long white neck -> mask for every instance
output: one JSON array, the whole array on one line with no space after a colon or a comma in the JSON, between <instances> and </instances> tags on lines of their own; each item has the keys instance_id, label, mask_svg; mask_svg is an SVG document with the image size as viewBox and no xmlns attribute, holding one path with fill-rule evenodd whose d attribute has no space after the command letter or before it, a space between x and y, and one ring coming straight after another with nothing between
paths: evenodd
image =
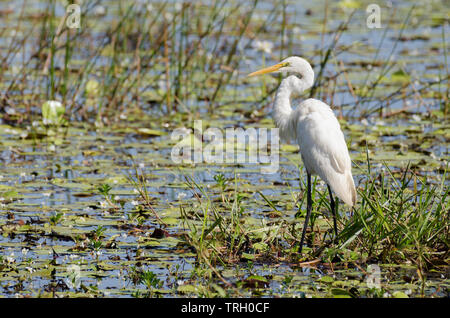
<instances>
[{"instance_id":1,"label":"long white neck","mask_svg":"<svg viewBox=\"0 0 450 318\"><path fill-rule=\"evenodd\" d=\"M273 115L272 113L275 124L279 129L280 136L284 139L288 140L296 138L295 122L291 119L292 109L290 99L292 93L296 93L299 94L311 87L313 84L314 74L307 73L300 79L294 75L289 76L282 81L277 91L274 103Z\"/></svg>"}]
</instances>

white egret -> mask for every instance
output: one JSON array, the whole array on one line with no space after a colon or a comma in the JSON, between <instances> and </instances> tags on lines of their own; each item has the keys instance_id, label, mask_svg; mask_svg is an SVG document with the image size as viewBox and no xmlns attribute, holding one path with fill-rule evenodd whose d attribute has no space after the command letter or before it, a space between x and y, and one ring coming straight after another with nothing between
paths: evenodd
<instances>
[{"instance_id":1,"label":"white egret","mask_svg":"<svg viewBox=\"0 0 450 318\"><path fill-rule=\"evenodd\" d=\"M286 73L291 74L281 82L275 97L273 113L274 122L279 129L280 135L283 139L293 139L297 141L307 174L307 212L300 242L300 253L301 253L312 208L311 189L311 174L317 174L326 182L330 197L330 205L334 223L334 230L337 238L336 209L337 205L333 198L332 189L341 200L351 207L356 203L356 191L351 171L351 161L346 143L338 121L330 107L321 101L314 99L307 99L300 103L294 111L291 106L290 98L293 93L299 94L312 87L314 80L314 73L310 64L304 59L296 56L292 56L275 65L252 73L247 76L254 76L269 73Z\"/></svg>"}]
</instances>

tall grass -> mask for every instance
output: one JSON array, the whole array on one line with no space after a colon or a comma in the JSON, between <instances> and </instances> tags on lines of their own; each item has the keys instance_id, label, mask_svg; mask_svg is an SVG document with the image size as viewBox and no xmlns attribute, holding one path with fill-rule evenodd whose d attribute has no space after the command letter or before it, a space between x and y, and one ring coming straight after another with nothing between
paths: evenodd
<instances>
[{"instance_id":1,"label":"tall grass","mask_svg":"<svg viewBox=\"0 0 450 318\"><path fill-rule=\"evenodd\" d=\"M196 252L196 275L204 279L214 279L206 274L212 272L229 287L237 282L223 278L221 272L240 264L263 264L267 262L279 264L328 264L333 263L332 268L354 268L358 271L369 264L409 264L415 267L421 282L421 292L423 296L428 273L440 268L447 262L449 256L450 204L448 189L445 185L446 171L440 184L434 185L428 183L426 177L419 177L409 166L401 171L394 171L385 165L383 169L377 171L363 170L363 179L358 188L359 201L351 215L346 208L341 208L338 225L340 233L336 241L332 239L332 228L326 191L319 190L317 182L312 186L315 194L312 216L316 223L319 216L328 221L312 226L305 254L299 256L298 251L303 213L297 213L294 219L285 214L280 214L280 208L262 193L261 196L267 204L275 212L270 220L269 214L258 222L249 222L252 218L248 210L242 207L251 205L251 197L240 191L239 180L225 179L223 175L215 175L216 185L207 190L190 177L186 177L186 185L193 193L196 202L180 204L180 209L186 233L184 242ZM303 200L299 202L300 211L307 209Z\"/></svg>"},{"instance_id":2,"label":"tall grass","mask_svg":"<svg viewBox=\"0 0 450 318\"><path fill-rule=\"evenodd\" d=\"M81 28L69 29L65 22L68 15L56 15L65 8L57 1L50 1L38 19L23 18L31 32L22 38L14 36L7 50L2 52L3 68L22 50L26 50L28 57L17 74L8 80L6 89L2 91L2 98L14 109L21 103L20 91L26 74L28 78L34 106L48 99L56 99L64 101L73 121L83 119L90 123L117 120L117 109L127 112L133 109L145 109L154 104L158 104L161 115L180 111L194 113L199 109L196 101L203 100L211 107L221 104L221 95L238 75L234 70L238 69L241 59L238 54L238 47L251 45L246 36L251 29L255 38L269 20L255 26L252 17L257 0L247 8L241 3L229 3L223 0L213 1L209 7L199 3L184 3L179 8L165 2L151 3L151 8L139 3L117 1L107 5L107 17L118 16L107 23L99 22L104 18L95 16L95 9L101 2L92 0L83 2L81 9ZM99 90L92 108L86 106L86 83L92 79L99 81ZM23 119L31 121L35 114L32 106ZM29 39L36 41L37 45L24 47ZM228 43L229 35L233 35L233 43ZM232 23L236 18L243 23ZM28 14L24 5L23 10Z\"/></svg>"}]
</instances>

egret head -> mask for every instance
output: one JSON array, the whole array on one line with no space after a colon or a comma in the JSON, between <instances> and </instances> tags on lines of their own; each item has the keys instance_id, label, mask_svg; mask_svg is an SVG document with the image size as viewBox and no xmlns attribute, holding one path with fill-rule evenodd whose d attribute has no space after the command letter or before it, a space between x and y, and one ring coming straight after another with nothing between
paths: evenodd
<instances>
[{"instance_id":1,"label":"egret head","mask_svg":"<svg viewBox=\"0 0 450 318\"><path fill-rule=\"evenodd\" d=\"M293 74L303 82L305 82L306 86L310 87L313 85L314 77L314 73L312 68L310 64L304 59L300 57L296 56L292 56L285 59L279 63L252 73L247 76L255 76L270 73L282 73Z\"/></svg>"}]
</instances>

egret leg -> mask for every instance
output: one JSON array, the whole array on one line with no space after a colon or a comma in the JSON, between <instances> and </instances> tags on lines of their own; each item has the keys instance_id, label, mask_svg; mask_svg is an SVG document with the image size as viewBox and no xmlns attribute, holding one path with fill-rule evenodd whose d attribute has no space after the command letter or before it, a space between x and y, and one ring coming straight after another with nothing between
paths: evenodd
<instances>
[{"instance_id":1,"label":"egret leg","mask_svg":"<svg viewBox=\"0 0 450 318\"><path fill-rule=\"evenodd\" d=\"M307 172L307 213L306 215L301 238L300 247L299 253L301 253L305 237L309 219L311 212L312 206L311 187L311 177L310 173Z\"/></svg>"},{"instance_id":2,"label":"egret leg","mask_svg":"<svg viewBox=\"0 0 450 318\"><path fill-rule=\"evenodd\" d=\"M331 211L333 218L334 226L334 230L336 238L337 238L338 234L337 225L336 212L336 208L337 206L335 201L333 198L332 192L330 186L327 184L328 189L330 197L330 203Z\"/></svg>"}]
</instances>

